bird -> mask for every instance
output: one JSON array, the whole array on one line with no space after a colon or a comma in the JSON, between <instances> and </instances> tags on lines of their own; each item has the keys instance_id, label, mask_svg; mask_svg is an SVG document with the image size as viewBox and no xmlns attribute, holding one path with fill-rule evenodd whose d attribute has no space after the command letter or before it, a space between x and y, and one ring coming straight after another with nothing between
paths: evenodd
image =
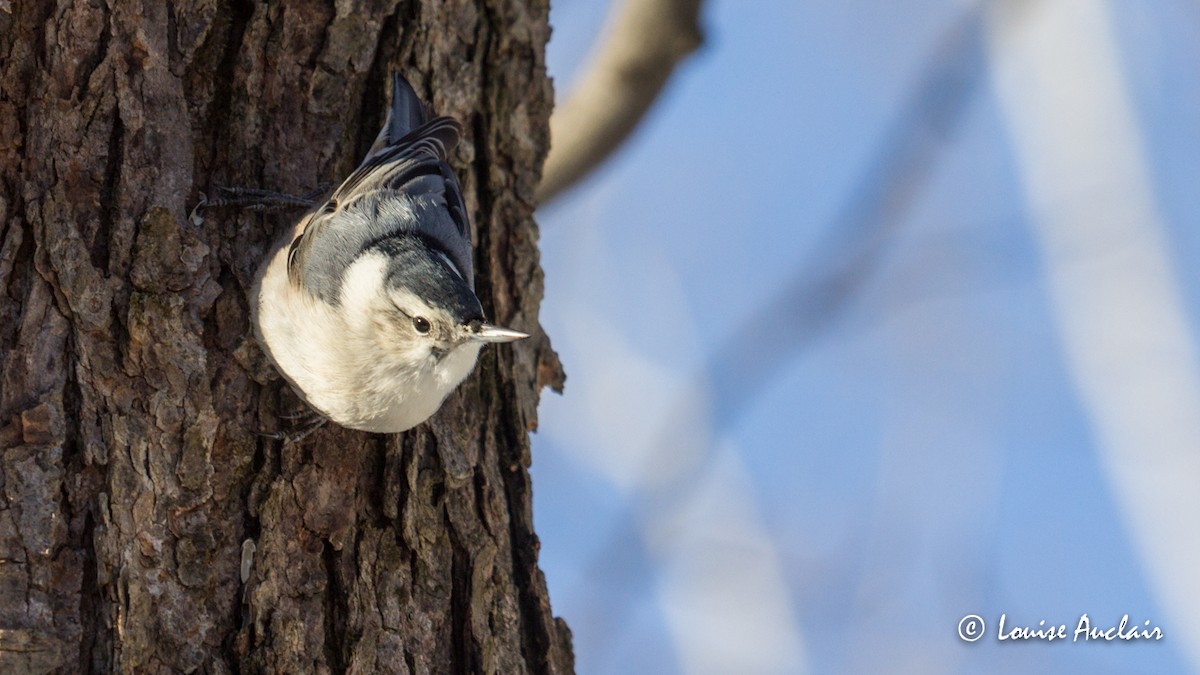
<instances>
[{"instance_id":1,"label":"bird","mask_svg":"<svg viewBox=\"0 0 1200 675\"><path fill-rule=\"evenodd\" d=\"M398 71L391 78L391 100L385 123L361 164L322 202L318 202L270 248L251 289L251 314L256 336L270 361L313 410L343 427L381 434L405 431L427 421L474 368L482 347L489 343L505 343L529 337L526 333L488 323L475 289L470 224L460 185L448 159L463 130L454 118L433 115Z\"/></svg>"}]
</instances>

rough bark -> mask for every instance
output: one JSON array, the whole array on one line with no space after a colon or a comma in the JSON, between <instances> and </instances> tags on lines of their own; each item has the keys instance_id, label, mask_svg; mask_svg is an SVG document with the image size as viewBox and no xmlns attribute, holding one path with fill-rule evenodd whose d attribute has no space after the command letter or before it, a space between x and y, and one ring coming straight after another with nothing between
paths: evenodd
<instances>
[{"instance_id":1,"label":"rough bark","mask_svg":"<svg viewBox=\"0 0 1200 675\"><path fill-rule=\"evenodd\" d=\"M531 521L529 440L540 386L561 383L560 369L536 320L542 289L532 210L552 97L542 61L548 32L546 0L302 0L267 4L236 0L20 0L0 17L0 397L0 672L489 672L570 672L570 631L551 615ZM437 111L463 119L467 137L454 156L475 219L479 292L493 319L536 334L524 343L486 351L476 372L430 422L400 436L369 435L328 425L299 444L285 445L256 433L285 425L278 417L299 404L264 360L249 331L246 293L263 250L290 218L210 211L198 226L186 218L201 193L215 185L246 185L302 193L346 174L368 147L382 120L388 71L399 66Z\"/></svg>"}]
</instances>

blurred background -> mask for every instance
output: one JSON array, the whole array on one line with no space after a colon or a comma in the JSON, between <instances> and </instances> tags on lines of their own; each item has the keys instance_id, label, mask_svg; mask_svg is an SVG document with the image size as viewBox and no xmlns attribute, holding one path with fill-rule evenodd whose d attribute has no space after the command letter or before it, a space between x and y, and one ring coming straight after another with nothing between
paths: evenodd
<instances>
[{"instance_id":1,"label":"blurred background","mask_svg":"<svg viewBox=\"0 0 1200 675\"><path fill-rule=\"evenodd\" d=\"M868 1L706 0L700 14L705 44L681 65L630 139L598 169L539 210L547 289L541 317L568 374L564 396L544 393L534 445L535 520L555 612L572 626L579 673L1200 673L1200 377L1196 337L1200 322L1200 2L1189 0ZM567 99L608 31L611 0L552 0L549 64L560 102ZM1158 625L1164 639L1106 643L998 642L995 623L1003 612L1009 625L1075 625L1085 612L1097 627ZM957 637L960 618L982 616L987 634L972 644Z\"/></svg>"}]
</instances>

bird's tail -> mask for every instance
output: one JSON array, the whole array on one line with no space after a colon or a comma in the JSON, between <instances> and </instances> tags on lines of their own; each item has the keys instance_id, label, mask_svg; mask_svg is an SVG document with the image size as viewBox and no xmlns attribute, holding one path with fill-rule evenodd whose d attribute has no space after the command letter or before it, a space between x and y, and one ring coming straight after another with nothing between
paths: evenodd
<instances>
[{"instance_id":1,"label":"bird's tail","mask_svg":"<svg viewBox=\"0 0 1200 675\"><path fill-rule=\"evenodd\" d=\"M410 85L398 71L392 75L392 96L385 123L367 155L364 162L426 122L430 117L424 104Z\"/></svg>"}]
</instances>

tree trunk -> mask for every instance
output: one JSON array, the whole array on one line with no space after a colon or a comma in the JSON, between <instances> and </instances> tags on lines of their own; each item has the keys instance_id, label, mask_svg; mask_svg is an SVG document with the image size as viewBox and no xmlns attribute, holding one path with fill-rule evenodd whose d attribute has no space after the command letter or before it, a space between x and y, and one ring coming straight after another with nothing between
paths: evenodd
<instances>
[{"instance_id":1,"label":"tree trunk","mask_svg":"<svg viewBox=\"0 0 1200 675\"><path fill-rule=\"evenodd\" d=\"M548 33L546 0L306 0L267 4L240 0L16 0L12 16L0 11L0 444L0 672L256 672L551 673L572 671L569 630L552 617L532 527L529 443L540 387L561 383L559 366L537 321L542 285L531 204L546 146L551 94L542 59ZM298 214L268 216L209 210L199 225L186 217L202 191L217 185L254 186L301 194L342 177L359 161L382 123L389 71L398 66L436 110L463 120L467 136L454 155L475 224L478 290L491 319L536 334L530 341L485 351L477 371L430 422L402 435L369 435L328 425L297 444L262 437L299 404L251 338L246 292L268 243Z\"/></svg>"}]
</instances>

